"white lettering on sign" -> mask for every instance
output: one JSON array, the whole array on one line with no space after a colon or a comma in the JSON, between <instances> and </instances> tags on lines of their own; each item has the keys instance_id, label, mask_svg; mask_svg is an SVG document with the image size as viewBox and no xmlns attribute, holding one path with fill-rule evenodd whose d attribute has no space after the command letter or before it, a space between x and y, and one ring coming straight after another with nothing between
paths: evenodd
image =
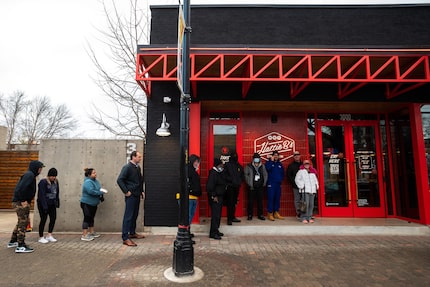
<instances>
[{"instance_id":1,"label":"white lettering on sign","mask_svg":"<svg viewBox=\"0 0 430 287\"><path fill-rule=\"evenodd\" d=\"M276 150L279 154L280 161L283 161L287 159L292 157L295 150L295 141L292 139L284 135L277 132L272 132L262 136L254 140L254 152L258 153L263 159L267 161L269 156Z\"/></svg>"},{"instance_id":2,"label":"white lettering on sign","mask_svg":"<svg viewBox=\"0 0 430 287\"><path fill-rule=\"evenodd\" d=\"M339 115L340 119L340 120L345 121L351 121L352 117L351 114L341 114Z\"/></svg>"}]
</instances>

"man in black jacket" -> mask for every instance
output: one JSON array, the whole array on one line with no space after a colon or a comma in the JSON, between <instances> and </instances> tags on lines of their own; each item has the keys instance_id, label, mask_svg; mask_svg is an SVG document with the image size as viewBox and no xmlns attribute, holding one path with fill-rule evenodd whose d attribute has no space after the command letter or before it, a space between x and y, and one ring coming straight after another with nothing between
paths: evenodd
<instances>
[{"instance_id":1,"label":"man in black jacket","mask_svg":"<svg viewBox=\"0 0 430 287\"><path fill-rule=\"evenodd\" d=\"M296 218L300 220L300 196L299 189L295 183L295 179L296 175L299 170L302 163L300 153L301 152L295 151L293 155L294 160L287 168L287 176L291 184L292 184L294 196L294 204L296 211Z\"/></svg>"},{"instance_id":2,"label":"man in black jacket","mask_svg":"<svg viewBox=\"0 0 430 287\"><path fill-rule=\"evenodd\" d=\"M140 152L133 151L130 156L130 161L122 169L117 179L117 183L125 197L125 208L122 229L122 236L123 244L129 246L137 246L137 244L132 241L131 238L140 239L146 236L136 233L136 221L139 213L140 199L144 199L143 184L143 176L139 164L142 158Z\"/></svg>"},{"instance_id":3,"label":"man in black jacket","mask_svg":"<svg viewBox=\"0 0 430 287\"><path fill-rule=\"evenodd\" d=\"M233 152L230 157L228 162L225 163L225 167L227 187L225 198L227 207L227 221L228 225L232 225L232 222L240 222L242 221L235 217L236 206L238 199L239 192L244 176L243 172L243 168L238 162L238 156L236 152Z\"/></svg>"},{"instance_id":4,"label":"man in black jacket","mask_svg":"<svg viewBox=\"0 0 430 287\"><path fill-rule=\"evenodd\" d=\"M10 241L7 246L9 248L15 247L15 253L30 253L34 251L33 249L25 244L25 234L30 211L30 206L36 192L36 178L41 172L44 165L41 161L36 160L30 162L28 169L21 177L15 188L12 202L18 218L18 221L13 231Z\"/></svg>"},{"instance_id":5,"label":"man in black jacket","mask_svg":"<svg viewBox=\"0 0 430 287\"><path fill-rule=\"evenodd\" d=\"M225 193L226 187L226 183L224 175L224 165L219 158L215 158L213 168L209 172L207 181L206 188L208 195L208 199L209 205L211 209L211 221L209 237L218 240L222 239L223 233L219 231L222 210L223 198Z\"/></svg>"}]
</instances>

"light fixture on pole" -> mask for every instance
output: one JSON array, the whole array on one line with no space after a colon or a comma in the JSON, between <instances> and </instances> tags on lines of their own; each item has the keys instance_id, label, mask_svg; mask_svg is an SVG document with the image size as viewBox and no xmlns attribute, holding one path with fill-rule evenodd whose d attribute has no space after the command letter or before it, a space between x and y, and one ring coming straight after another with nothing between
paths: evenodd
<instances>
[{"instance_id":1,"label":"light fixture on pole","mask_svg":"<svg viewBox=\"0 0 430 287\"><path fill-rule=\"evenodd\" d=\"M160 128L157 129L156 134L157 136L164 137L170 136L171 134L169 130L169 123L167 123L166 117L164 113L163 114L162 122Z\"/></svg>"}]
</instances>

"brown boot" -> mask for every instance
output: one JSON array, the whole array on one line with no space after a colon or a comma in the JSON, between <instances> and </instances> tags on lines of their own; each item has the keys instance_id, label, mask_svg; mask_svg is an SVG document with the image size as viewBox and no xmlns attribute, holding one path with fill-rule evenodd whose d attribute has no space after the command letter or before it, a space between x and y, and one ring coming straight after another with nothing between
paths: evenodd
<instances>
[{"instance_id":1,"label":"brown boot","mask_svg":"<svg viewBox=\"0 0 430 287\"><path fill-rule=\"evenodd\" d=\"M277 219L283 220L285 218L281 216L278 211L275 211L274 214L274 218Z\"/></svg>"},{"instance_id":2,"label":"brown boot","mask_svg":"<svg viewBox=\"0 0 430 287\"><path fill-rule=\"evenodd\" d=\"M273 215L273 213L268 213L268 218L270 221L274 221L275 219Z\"/></svg>"}]
</instances>

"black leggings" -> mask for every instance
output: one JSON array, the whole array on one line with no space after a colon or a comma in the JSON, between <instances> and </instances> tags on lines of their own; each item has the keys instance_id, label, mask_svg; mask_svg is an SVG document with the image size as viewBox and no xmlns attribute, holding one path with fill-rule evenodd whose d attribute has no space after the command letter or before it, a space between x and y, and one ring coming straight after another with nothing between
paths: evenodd
<instances>
[{"instance_id":1,"label":"black leggings","mask_svg":"<svg viewBox=\"0 0 430 287\"><path fill-rule=\"evenodd\" d=\"M92 206L81 202L80 204L83 211L84 217L84 219L82 225L82 229L87 229L90 227L94 227L94 219L96 214L97 208L97 206Z\"/></svg>"},{"instance_id":2,"label":"black leggings","mask_svg":"<svg viewBox=\"0 0 430 287\"><path fill-rule=\"evenodd\" d=\"M48 233L52 233L55 225L56 217L56 206L54 205L48 205L48 209L46 214L43 210L43 209L42 205L38 203L39 204L37 204L40 216L39 233L39 237L43 237L44 230L47 219L49 215L49 218Z\"/></svg>"}]
</instances>

